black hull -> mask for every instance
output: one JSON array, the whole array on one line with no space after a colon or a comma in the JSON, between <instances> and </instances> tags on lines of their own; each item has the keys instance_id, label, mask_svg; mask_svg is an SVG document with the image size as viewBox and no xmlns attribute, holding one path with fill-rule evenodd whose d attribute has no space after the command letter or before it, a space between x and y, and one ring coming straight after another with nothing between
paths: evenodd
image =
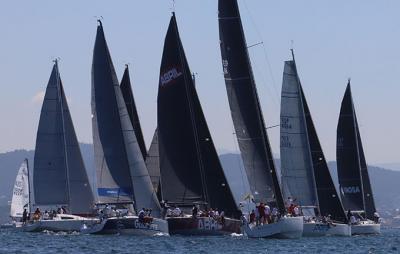
<instances>
[{"instance_id":1,"label":"black hull","mask_svg":"<svg viewBox=\"0 0 400 254\"><path fill-rule=\"evenodd\" d=\"M123 218L109 218L105 223L102 228L97 231L89 233L96 234L127 234L148 235L152 235L156 233L167 233L163 227L158 221L154 221L151 223L140 223L137 218L127 218L121 217Z\"/></svg>"},{"instance_id":2,"label":"black hull","mask_svg":"<svg viewBox=\"0 0 400 254\"><path fill-rule=\"evenodd\" d=\"M167 218L169 231L169 235L225 235L234 233L241 234L241 221L235 219L225 218L225 222L221 223L213 218L203 217L199 218L183 217L170 217L172 218Z\"/></svg>"}]
</instances>

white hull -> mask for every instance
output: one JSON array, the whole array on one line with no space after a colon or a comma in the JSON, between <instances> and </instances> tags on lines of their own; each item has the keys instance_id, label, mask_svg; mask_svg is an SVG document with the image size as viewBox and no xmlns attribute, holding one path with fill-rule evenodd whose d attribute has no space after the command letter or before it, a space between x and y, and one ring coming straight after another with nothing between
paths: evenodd
<instances>
[{"instance_id":1,"label":"white hull","mask_svg":"<svg viewBox=\"0 0 400 254\"><path fill-rule=\"evenodd\" d=\"M320 222L304 222L303 235L303 236L308 237L313 236L351 236L351 226L347 224L343 224L337 223L328 224Z\"/></svg>"},{"instance_id":2,"label":"white hull","mask_svg":"<svg viewBox=\"0 0 400 254\"><path fill-rule=\"evenodd\" d=\"M140 223L137 216L126 216L122 217L113 217L105 219L100 222L90 226L81 230L81 233L88 234L118 234L141 235L148 235L150 236L161 233L164 234L168 234L168 224L166 220L155 218L154 217L152 223Z\"/></svg>"},{"instance_id":3,"label":"white hull","mask_svg":"<svg viewBox=\"0 0 400 254\"><path fill-rule=\"evenodd\" d=\"M286 239L299 238L302 236L303 230L303 217L283 217L277 222L269 224L261 225L257 226L252 224L244 226L244 231L249 238L282 238Z\"/></svg>"},{"instance_id":4,"label":"white hull","mask_svg":"<svg viewBox=\"0 0 400 254\"><path fill-rule=\"evenodd\" d=\"M8 223L0 225L0 229L13 229L21 227L24 224L21 222L12 222Z\"/></svg>"},{"instance_id":5,"label":"white hull","mask_svg":"<svg viewBox=\"0 0 400 254\"><path fill-rule=\"evenodd\" d=\"M372 234L380 234L381 224L377 224L372 221L362 221L361 224L355 225L351 225L351 231L352 235Z\"/></svg>"},{"instance_id":6,"label":"white hull","mask_svg":"<svg viewBox=\"0 0 400 254\"><path fill-rule=\"evenodd\" d=\"M94 218L87 218L78 216L70 215L57 215L57 217L53 219L49 220L43 220L43 219L36 221L30 222L16 229L28 232L41 232L46 230L56 232L71 232L75 231L80 232L84 225L89 226L98 223L100 219Z\"/></svg>"}]
</instances>

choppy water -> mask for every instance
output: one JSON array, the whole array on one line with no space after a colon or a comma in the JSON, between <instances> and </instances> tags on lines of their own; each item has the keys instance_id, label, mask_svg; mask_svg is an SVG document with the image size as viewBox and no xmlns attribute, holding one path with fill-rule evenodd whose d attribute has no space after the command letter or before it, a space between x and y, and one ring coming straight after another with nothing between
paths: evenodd
<instances>
[{"instance_id":1,"label":"choppy water","mask_svg":"<svg viewBox=\"0 0 400 254\"><path fill-rule=\"evenodd\" d=\"M383 229L381 235L375 236L334 237L312 238L304 238L296 240L256 239L248 239L242 236L204 237L162 236L145 237L123 236L114 235L110 236L83 235L77 234L33 233L13 232L4 230L0 231L0 253L56 253L58 254L67 253L147 253L239 253L321 253L325 254L330 253L400 253L400 229Z\"/></svg>"}]
</instances>

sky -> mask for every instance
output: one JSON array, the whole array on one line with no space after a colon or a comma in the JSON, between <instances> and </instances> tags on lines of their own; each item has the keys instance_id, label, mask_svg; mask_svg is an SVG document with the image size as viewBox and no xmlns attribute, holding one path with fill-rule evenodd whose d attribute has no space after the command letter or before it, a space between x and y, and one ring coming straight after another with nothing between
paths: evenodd
<instances>
[{"instance_id":1,"label":"sky","mask_svg":"<svg viewBox=\"0 0 400 254\"><path fill-rule=\"evenodd\" d=\"M164 39L172 9L175 10L181 37L191 70L196 73L196 86L217 150L238 152L224 83L219 46L217 0L175 0L174 6L172 0L115 0L56 1L52 0L29 1L15 0L1 2L0 16L0 152L34 148L42 100L54 59L60 58L59 67L78 139L82 142L92 143L91 115L90 108L91 64L97 23L95 18L102 16L107 41L119 79L122 75L125 64L130 64L131 80L146 142L148 146L156 124L156 103L159 72ZM248 45L260 44L249 49L266 125L271 126L279 124L280 94L284 61L290 59L290 48L294 47L299 74L321 143L328 160L334 160L336 151L336 129L341 100L349 77L352 81L352 90L366 157L369 163L389 163L398 162L400 134L398 130L400 119L398 114L400 87L400 55L399 51L400 1L394 0L375 1L371 0L350 0L346 1L312 0L307 1L289 0L274 1L266 0L238 0ZM279 127L267 130L274 154L279 155Z\"/></svg>"}]
</instances>

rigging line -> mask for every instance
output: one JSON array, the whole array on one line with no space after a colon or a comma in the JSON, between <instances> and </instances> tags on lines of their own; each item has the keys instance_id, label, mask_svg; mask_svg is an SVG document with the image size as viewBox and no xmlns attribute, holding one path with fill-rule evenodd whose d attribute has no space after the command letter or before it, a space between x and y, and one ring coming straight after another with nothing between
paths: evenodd
<instances>
[{"instance_id":1,"label":"rigging line","mask_svg":"<svg viewBox=\"0 0 400 254\"><path fill-rule=\"evenodd\" d=\"M271 95L272 101L275 107L277 107L279 111L279 104L277 100L279 97L278 95L274 95L270 88L267 84L266 79L263 72L261 70L257 64L253 60L253 66L257 73L260 73L259 77L261 78L261 83L263 83L265 88L266 88L267 92L267 93Z\"/></svg>"},{"instance_id":2,"label":"rigging line","mask_svg":"<svg viewBox=\"0 0 400 254\"><path fill-rule=\"evenodd\" d=\"M246 47L248 48L248 49L259 45L263 44L263 41L256 43Z\"/></svg>"},{"instance_id":3,"label":"rigging line","mask_svg":"<svg viewBox=\"0 0 400 254\"><path fill-rule=\"evenodd\" d=\"M273 75L272 67L269 60L267 52L265 47L264 42L262 35L257 26L249 9L247 5L246 1L243 1L245 8L249 15L249 19L251 22L254 29L261 40L262 41L262 45L265 61L267 62L268 70L270 73L271 78L273 87L277 97L279 97L279 95L276 85L275 79Z\"/></svg>"},{"instance_id":4,"label":"rigging line","mask_svg":"<svg viewBox=\"0 0 400 254\"><path fill-rule=\"evenodd\" d=\"M281 126L279 125L281 124L276 124L278 125L269 126L265 128L266 130L271 129L277 127Z\"/></svg>"}]
</instances>

